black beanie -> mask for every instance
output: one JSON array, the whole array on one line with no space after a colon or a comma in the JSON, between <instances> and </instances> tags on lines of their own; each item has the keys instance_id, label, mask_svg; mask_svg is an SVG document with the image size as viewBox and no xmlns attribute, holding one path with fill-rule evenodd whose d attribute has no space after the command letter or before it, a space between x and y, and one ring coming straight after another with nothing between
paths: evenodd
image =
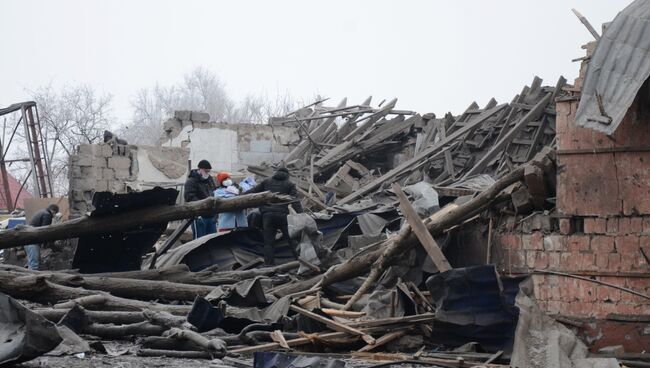
<instances>
[{"instance_id":1,"label":"black beanie","mask_svg":"<svg viewBox=\"0 0 650 368\"><path fill-rule=\"evenodd\" d=\"M201 160L198 164L198 168L201 169L211 170L212 168L210 163L206 160Z\"/></svg>"}]
</instances>

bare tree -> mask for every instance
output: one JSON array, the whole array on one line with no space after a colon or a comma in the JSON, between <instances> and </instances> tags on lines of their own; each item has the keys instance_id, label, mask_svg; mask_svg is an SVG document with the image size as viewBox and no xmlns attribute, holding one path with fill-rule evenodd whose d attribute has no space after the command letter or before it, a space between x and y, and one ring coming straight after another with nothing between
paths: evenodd
<instances>
[{"instance_id":1,"label":"bare tree","mask_svg":"<svg viewBox=\"0 0 650 368\"><path fill-rule=\"evenodd\" d=\"M168 87L157 85L152 88L140 90L132 102L134 113L132 124L122 127L120 134L131 143L157 145L162 131L162 125L165 120L171 117L176 110L188 110L209 112L212 121L235 123L266 123L271 116L280 116L295 108L297 104L288 93L278 95L274 100L263 94L250 94L240 103L235 103L228 94L224 83L213 73L203 67L197 67L185 76L182 83Z\"/></svg>"},{"instance_id":2,"label":"bare tree","mask_svg":"<svg viewBox=\"0 0 650 368\"><path fill-rule=\"evenodd\" d=\"M57 91L51 86L43 87L31 92L33 100L38 104L42 133L47 145L51 174L55 192L59 195L65 195L68 190L68 166L69 158L74 152L75 147L82 143L95 144L102 141L104 130L110 129L114 120L111 108L112 95L106 94L100 94L88 85L81 84L77 85L67 85Z\"/></svg>"}]
</instances>

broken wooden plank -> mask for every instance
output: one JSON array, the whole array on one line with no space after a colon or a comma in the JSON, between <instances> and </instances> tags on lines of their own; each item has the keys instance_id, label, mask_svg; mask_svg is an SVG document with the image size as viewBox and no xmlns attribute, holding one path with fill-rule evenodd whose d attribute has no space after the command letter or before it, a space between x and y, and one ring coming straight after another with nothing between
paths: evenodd
<instances>
[{"instance_id":1,"label":"broken wooden plank","mask_svg":"<svg viewBox=\"0 0 650 368\"><path fill-rule=\"evenodd\" d=\"M307 317L315 320L324 324L333 330L359 336L365 341L369 344L375 344L375 339L371 336L357 329L324 317L315 313L309 311L294 305L290 305L291 310Z\"/></svg>"},{"instance_id":2,"label":"broken wooden plank","mask_svg":"<svg viewBox=\"0 0 650 368\"><path fill-rule=\"evenodd\" d=\"M397 331L393 331L386 334L382 336L376 340L375 344L368 344L358 350L358 352L366 352L372 350L376 348L384 345L405 335L408 330L399 330Z\"/></svg>"},{"instance_id":3,"label":"broken wooden plank","mask_svg":"<svg viewBox=\"0 0 650 368\"><path fill-rule=\"evenodd\" d=\"M446 139L440 141L419 153L412 158L400 164L396 167L380 177L366 184L358 190L351 194L339 200L337 204L344 204L349 203L359 198L364 196L381 185L393 183L395 178L397 177L410 167L423 161L440 152L443 147L448 145L464 134L477 127L491 117L499 112L507 106L507 104L502 104L482 113L475 121L459 129L448 135Z\"/></svg>"},{"instance_id":4,"label":"broken wooden plank","mask_svg":"<svg viewBox=\"0 0 650 368\"><path fill-rule=\"evenodd\" d=\"M402 190L399 184L394 183L392 187L398 198L400 203L400 208L406 220L417 237L421 244L440 272L444 272L450 270L452 268L448 261L418 215L408 200L405 193Z\"/></svg>"}]
</instances>

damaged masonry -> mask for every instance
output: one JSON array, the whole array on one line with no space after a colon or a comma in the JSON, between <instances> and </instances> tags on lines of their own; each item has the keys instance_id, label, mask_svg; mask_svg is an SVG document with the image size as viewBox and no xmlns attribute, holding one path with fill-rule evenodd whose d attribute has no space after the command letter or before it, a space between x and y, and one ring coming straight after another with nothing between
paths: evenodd
<instances>
[{"instance_id":1,"label":"damaged masonry","mask_svg":"<svg viewBox=\"0 0 650 368\"><path fill-rule=\"evenodd\" d=\"M262 125L216 123L204 112L178 111L164 125L159 146L132 146L107 131L103 144L81 144L70 161L69 219L44 227L19 226L0 232L4 263L0 265L0 365L57 366L69 355L126 362L143 367L142 356L163 365L171 358L188 365L219 367L377 367L381 366L484 367L647 367L650 363L650 196L650 91L649 2L636 0L598 33L578 14L597 39L585 45L578 78L572 84L562 77L547 83L536 77L508 102L471 103L462 114L441 116L401 109L397 99L375 103L370 97L358 104L321 100ZM230 171L235 182L266 179L285 167L298 192L297 198L269 191L185 202L183 185L191 168L206 158L215 171ZM290 240L277 236L274 265L264 263L264 238L256 207L294 204L298 199L304 211L291 211L287 217ZM248 213L248 225L191 239L189 227L193 219L235 211ZM42 244L41 271L26 269L23 245Z\"/></svg>"}]
</instances>

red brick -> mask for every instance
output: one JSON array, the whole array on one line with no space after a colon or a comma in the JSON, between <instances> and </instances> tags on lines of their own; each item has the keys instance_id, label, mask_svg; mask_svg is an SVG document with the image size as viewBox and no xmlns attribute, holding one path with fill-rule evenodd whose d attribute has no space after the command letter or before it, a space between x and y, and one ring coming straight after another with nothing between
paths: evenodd
<instances>
[{"instance_id":1,"label":"red brick","mask_svg":"<svg viewBox=\"0 0 650 368\"><path fill-rule=\"evenodd\" d=\"M560 268L561 262L561 253L557 252L548 252L548 265L550 269L557 270Z\"/></svg>"},{"instance_id":2,"label":"red brick","mask_svg":"<svg viewBox=\"0 0 650 368\"><path fill-rule=\"evenodd\" d=\"M606 232L610 234L614 234L618 233L619 227L619 219L615 217L611 217L607 219Z\"/></svg>"},{"instance_id":3,"label":"red brick","mask_svg":"<svg viewBox=\"0 0 650 368\"><path fill-rule=\"evenodd\" d=\"M590 245L591 250L595 253L610 253L615 251L614 238L609 236L603 235L596 235L591 238Z\"/></svg>"},{"instance_id":4,"label":"red brick","mask_svg":"<svg viewBox=\"0 0 650 368\"><path fill-rule=\"evenodd\" d=\"M606 219L600 218L584 218L584 233L589 234L604 234L606 231L606 227L607 223Z\"/></svg>"},{"instance_id":5,"label":"red brick","mask_svg":"<svg viewBox=\"0 0 650 368\"><path fill-rule=\"evenodd\" d=\"M630 277L625 280L626 287L639 292L644 293L646 292L646 289L650 288L650 279L648 278L634 277Z\"/></svg>"},{"instance_id":6,"label":"red brick","mask_svg":"<svg viewBox=\"0 0 650 368\"><path fill-rule=\"evenodd\" d=\"M621 211L621 202L619 195L619 183L614 173L616 169L613 154L599 154L595 155L564 155L558 158L559 166L563 167L563 170L558 170L557 187L557 204L558 212L562 215L597 216L618 215Z\"/></svg>"},{"instance_id":7,"label":"red brick","mask_svg":"<svg viewBox=\"0 0 650 368\"><path fill-rule=\"evenodd\" d=\"M617 253L612 253L608 254L608 266L607 270L613 272L621 270L621 255Z\"/></svg>"},{"instance_id":8,"label":"red brick","mask_svg":"<svg viewBox=\"0 0 650 368\"><path fill-rule=\"evenodd\" d=\"M520 235L516 234L508 233L501 235L500 240L501 244L504 249L519 250L521 249L521 242Z\"/></svg>"},{"instance_id":9,"label":"red brick","mask_svg":"<svg viewBox=\"0 0 650 368\"><path fill-rule=\"evenodd\" d=\"M630 232L636 234L641 233L643 229L643 218L641 217L634 217L630 218Z\"/></svg>"},{"instance_id":10,"label":"red brick","mask_svg":"<svg viewBox=\"0 0 650 368\"><path fill-rule=\"evenodd\" d=\"M521 240L522 248L526 250L544 250L543 239L543 235L540 231L536 231L529 235L525 234L521 236Z\"/></svg>"},{"instance_id":11,"label":"red brick","mask_svg":"<svg viewBox=\"0 0 650 368\"><path fill-rule=\"evenodd\" d=\"M647 217L643 217L643 221L642 228L643 233L646 233L650 234L650 216L645 216Z\"/></svg>"},{"instance_id":12,"label":"red brick","mask_svg":"<svg viewBox=\"0 0 650 368\"><path fill-rule=\"evenodd\" d=\"M594 271L598 270L597 266L596 265L595 255L592 253L581 253L580 256L580 264L579 269L585 271Z\"/></svg>"},{"instance_id":13,"label":"red brick","mask_svg":"<svg viewBox=\"0 0 650 368\"><path fill-rule=\"evenodd\" d=\"M578 259L579 253L577 252L562 252L560 256L560 268L564 270L568 270L570 271L578 269L579 263L579 257Z\"/></svg>"},{"instance_id":14,"label":"red brick","mask_svg":"<svg viewBox=\"0 0 650 368\"><path fill-rule=\"evenodd\" d=\"M566 218L560 218L559 221L559 231L561 234L568 235L573 233L574 231L574 224L572 219Z\"/></svg>"},{"instance_id":15,"label":"red brick","mask_svg":"<svg viewBox=\"0 0 650 368\"><path fill-rule=\"evenodd\" d=\"M589 251L589 243L590 239L589 236L581 235L573 235L568 237L568 250L572 252L584 252Z\"/></svg>"},{"instance_id":16,"label":"red brick","mask_svg":"<svg viewBox=\"0 0 650 368\"><path fill-rule=\"evenodd\" d=\"M617 236L615 239L615 243L617 252L623 255L630 254L639 255L639 237L635 235L627 235L623 236Z\"/></svg>"},{"instance_id":17,"label":"red brick","mask_svg":"<svg viewBox=\"0 0 650 368\"><path fill-rule=\"evenodd\" d=\"M618 233L622 235L631 233L631 223L630 218L626 217L621 217L620 219L619 217L618 229Z\"/></svg>"},{"instance_id":18,"label":"red brick","mask_svg":"<svg viewBox=\"0 0 650 368\"><path fill-rule=\"evenodd\" d=\"M546 252L541 251L537 252L534 265L535 269L544 269L548 268L548 255Z\"/></svg>"},{"instance_id":19,"label":"red brick","mask_svg":"<svg viewBox=\"0 0 650 368\"><path fill-rule=\"evenodd\" d=\"M521 251L517 251L515 252L511 252L510 259L511 263L511 267L516 268L522 268L526 266L525 253L526 252Z\"/></svg>"},{"instance_id":20,"label":"red brick","mask_svg":"<svg viewBox=\"0 0 650 368\"><path fill-rule=\"evenodd\" d=\"M526 267L530 268L534 268L536 256L537 251L526 251Z\"/></svg>"},{"instance_id":21,"label":"red brick","mask_svg":"<svg viewBox=\"0 0 650 368\"><path fill-rule=\"evenodd\" d=\"M596 265L599 270L604 270L608 269L608 264L609 254L605 253L597 253L595 254L596 258Z\"/></svg>"},{"instance_id":22,"label":"red brick","mask_svg":"<svg viewBox=\"0 0 650 368\"><path fill-rule=\"evenodd\" d=\"M621 261L620 265L621 271L629 271L633 269L635 267L637 254L635 255L631 253L622 253L621 256Z\"/></svg>"},{"instance_id":23,"label":"red brick","mask_svg":"<svg viewBox=\"0 0 650 368\"><path fill-rule=\"evenodd\" d=\"M614 155L616 170L616 174L619 184L619 197L622 201L623 206L622 210L625 215L650 214L650 167L647 162L650 162L650 152L621 152Z\"/></svg>"}]
</instances>

